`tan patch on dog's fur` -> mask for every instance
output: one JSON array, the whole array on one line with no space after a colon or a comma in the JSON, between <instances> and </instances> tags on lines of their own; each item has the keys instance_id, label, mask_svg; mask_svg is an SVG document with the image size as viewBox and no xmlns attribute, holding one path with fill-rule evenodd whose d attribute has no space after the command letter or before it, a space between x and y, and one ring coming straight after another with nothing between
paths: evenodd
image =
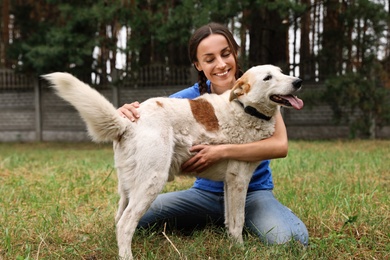
<instances>
[{"instance_id":1,"label":"tan patch on dog's fur","mask_svg":"<svg viewBox=\"0 0 390 260\"><path fill-rule=\"evenodd\" d=\"M156 103L158 106L163 108L163 103L159 102L161 101L156 101Z\"/></svg>"},{"instance_id":2,"label":"tan patch on dog's fur","mask_svg":"<svg viewBox=\"0 0 390 260\"><path fill-rule=\"evenodd\" d=\"M215 114L215 112L213 106L207 101L202 99L199 99L195 100L189 100L190 105L192 113L196 121L203 125L206 129L208 131L217 131L219 128L218 120Z\"/></svg>"}]
</instances>

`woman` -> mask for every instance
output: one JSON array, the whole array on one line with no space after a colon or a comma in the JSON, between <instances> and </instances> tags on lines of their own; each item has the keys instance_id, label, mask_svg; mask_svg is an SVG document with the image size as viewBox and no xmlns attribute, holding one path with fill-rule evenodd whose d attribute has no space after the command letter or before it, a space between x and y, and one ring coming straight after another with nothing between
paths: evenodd
<instances>
[{"instance_id":1,"label":"woman","mask_svg":"<svg viewBox=\"0 0 390 260\"><path fill-rule=\"evenodd\" d=\"M245 226L259 237L265 244L282 244L292 240L297 240L304 245L308 245L308 233L304 223L274 197L272 192L273 184L269 159L286 157L288 149L288 143L286 129L280 112L276 117L275 134L270 138L247 144L195 145L190 149L197 154L182 165L182 172L200 172L219 160L230 159L249 161L262 161L255 171L250 182L246 199L245 214ZM215 23L211 23L196 30L189 41L189 55L191 61L198 72L199 81L191 87L170 95L174 98L195 98L206 92L220 94L233 87L234 83L242 74L237 59L239 47L230 31L225 26ZM197 178L192 188L187 190L160 194L139 222L139 227L145 227L164 222L173 223L178 228L192 228L204 226L208 221L219 224L223 224L224 212L223 183ZM139 105L138 101L131 104L124 104L117 112L133 121L140 117L136 109Z\"/></svg>"}]
</instances>

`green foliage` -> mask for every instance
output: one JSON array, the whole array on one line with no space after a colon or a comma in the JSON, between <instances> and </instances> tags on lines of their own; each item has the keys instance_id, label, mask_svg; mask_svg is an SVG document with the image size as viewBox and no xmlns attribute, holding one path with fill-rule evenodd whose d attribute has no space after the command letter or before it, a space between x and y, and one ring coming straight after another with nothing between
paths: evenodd
<instances>
[{"instance_id":1,"label":"green foliage","mask_svg":"<svg viewBox=\"0 0 390 260\"><path fill-rule=\"evenodd\" d=\"M211 21L218 22L234 27L239 26L243 28L234 28L236 35L244 40L249 36L252 43L242 41L245 48L241 58L243 68L255 62L278 63L282 67L287 66L288 51L283 44L277 45L277 39L283 38L280 42L286 42L287 38L279 36L287 34L287 26L291 26L292 21L299 22L299 18L303 13L315 10L296 1L274 0L233 0L219 1L215 0L149 1L138 0L130 1L113 0L108 2L104 0L67 1L55 0L29 1L10 1L14 32L11 43L7 47L8 54L11 59L14 68L24 72L39 74L55 71L68 71L85 79L90 78L91 73L100 74L107 78L107 67L114 71L117 53L124 55L126 60L124 75L129 75L141 66L157 63L178 66L188 66L187 45L190 36L194 29ZM331 9L329 4L336 3L335 9L338 17L334 17L336 25L322 35L323 42L313 42L319 45L314 48L321 52L316 62L321 61L318 68L321 81L325 77L351 71L353 61L364 63L365 56L376 55L381 44L380 40L387 28L389 15L377 1L359 0L355 1L326 1L319 3L326 10ZM126 46L119 48L117 44L117 34L120 28L127 28ZM348 35L355 35L354 39L349 39ZM97 56L96 50L101 50Z\"/></svg>"},{"instance_id":2,"label":"green foliage","mask_svg":"<svg viewBox=\"0 0 390 260\"><path fill-rule=\"evenodd\" d=\"M384 35L389 17L387 12L383 5L369 0L359 0L354 4L350 4L341 17L345 26L350 30L355 29L358 35L354 38L353 44L359 47L364 54L369 56L378 53L378 48L381 42L381 39ZM362 28L362 31L356 29L356 27Z\"/></svg>"},{"instance_id":3,"label":"green foliage","mask_svg":"<svg viewBox=\"0 0 390 260\"><path fill-rule=\"evenodd\" d=\"M85 1L71 4L47 4L45 7L53 13L41 19L31 16L31 14L36 6L25 4L22 9L29 10L30 15L23 12L15 12L15 20L19 22L22 37L15 39L15 42L11 45L10 54L13 59L18 61L17 68L25 72L41 74L53 71L69 71L80 76L91 72L92 54L93 49L96 45L96 41L95 37L96 33L97 16L91 10L91 1ZM16 6L16 10L21 6Z\"/></svg>"},{"instance_id":4,"label":"green foliage","mask_svg":"<svg viewBox=\"0 0 390 260\"><path fill-rule=\"evenodd\" d=\"M326 90L323 94L322 99L330 105L334 113L334 119L339 123L347 123L350 127L350 137L356 137L361 136L366 137L375 138L375 128L384 124L390 122L390 104L389 100L390 94L390 90L385 88L380 80L380 76L383 71L379 63L372 63L364 67L360 71L343 74L345 75L332 77L325 81Z\"/></svg>"},{"instance_id":5,"label":"green foliage","mask_svg":"<svg viewBox=\"0 0 390 260\"><path fill-rule=\"evenodd\" d=\"M375 138L375 128L389 122L390 103L388 102L389 90L385 89L382 75L387 72L381 66L377 58L380 50L380 44L387 26L388 14L382 5L368 0L357 0L359 1L345 3L345 12L338 13L337 20L338 27L331 27L324 31L323 36L327 43L319 56L324 62L320 74L327 77L325 84L327 89L323 96L323 100L329 104L334 112L334 117L337 122L343 122L348 124L350 128L350 137L356 137L361 136ZM342 8L342 4L331 7Z\"/></svg>"},{"instance_id":6,"label":"green foliage","mask_svg":"<svg viewBox=\"0 0 390 260\"><path fill-rule=\"evenodd\" d=\"M326 11L324 22L324 29L322 35L322 47L317 58L321 61L320 68L320 76L321 80L325 78L343 74L352 71L352 68L360 65L367 66L366 60L373 56L378 57L381 42L383 41L388 23L389 15L383 5L375 1L365 0L359 0L355 1L346 1L342 3L338 1L327 1L324 3Z\"/></svg>"},{"instance_id":7,"label":"green foliage","mask_svg":"<svg viewBox=\"0 0 390 260\"><path fill-rule=\"evenodd\" d=\"M212 21L226 24L241 19L242 13L260 7L271 11L276 10L282 15L287 17L292 9L296 5L294 1L266 1L250 0L240 1L228 0L223 2L214 0L210 1L189 0L177 1L159 1L155 0L147 1L123 1L115 0L109 2L102 0L72 1L47 0L39 2L27 1L13 1L11 11L15 18L15 27L19 31L7 51L16 69L24 72L40 74L52 71L69 71L84 78L92 72L98 73L105 73L107 64L111 62L111 70L115 65L115 54L118 52L126 56L128 70L155 62L178 66L189 65L187 54L187 43L194 29ZM109 35L123 26L127 28L127 47L118 48L116 40L117 35ZM105 52L98 57L92 55L96 47ZM249 33L253 30L258 30L258 28L249 28Z\"/></svg>"}]
</instances>

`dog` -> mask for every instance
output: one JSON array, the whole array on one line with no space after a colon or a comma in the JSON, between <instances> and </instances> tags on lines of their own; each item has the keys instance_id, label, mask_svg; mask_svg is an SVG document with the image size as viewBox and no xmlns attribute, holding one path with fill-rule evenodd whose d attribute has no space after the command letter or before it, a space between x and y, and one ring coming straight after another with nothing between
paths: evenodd
<instances>
[{"instance_id":1,"label":"dog","mask_svg":"<svg viewBox=\"0 0 390 260\"><path fill-rule=\"evenodd\" d=\"M275 125L274 116L281 106L298 109L303 108L303 102L293 94L301 89L302 79L283 74L278 67L271 65L263 65L250 68L236 82L233 88L220 95L214 94L205 94L193 100L162 97L152 98L145 101L139 107L140 118L134 123L120 116L115 107L103 96L86 84L69 74L60 72L44 75L59 96L73 105L78 111L85 122L90 136L96 142L113 142L114 155L118 178L118 190L120 197L117 213L115 218L119 257L125 259L132 259L131 243L133 235L140 219L163 188L167 181L173 180L175 175L181 174L181 165L191 157L190 148L197 144L224 144L231 143L238 144L256 141L273 136ZM243 243L242 234L245 216L245 200L248 186L253 172L260 162L248 162L232 160L224 160L210 167L203 172L190 174L218 181L224 181L225 205L225 222L228 232L234 241Z\"/></svg>"}]
</instances>

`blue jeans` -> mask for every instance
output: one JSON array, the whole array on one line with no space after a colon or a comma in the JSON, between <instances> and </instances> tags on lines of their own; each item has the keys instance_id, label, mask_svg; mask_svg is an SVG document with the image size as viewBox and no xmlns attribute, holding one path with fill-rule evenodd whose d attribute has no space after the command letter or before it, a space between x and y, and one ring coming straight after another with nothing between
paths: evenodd
<instances>
[{"instance_id":1,"label":"blue jeans","mask_svg":"<svg viewBox=\"0 0 390 260\"><path fill-rule=\"evenodd\" d=\"M210 223L223 225L224 219L224 198L223 193L215 193L193 188L181 191L160 194L140 221L138 227L146 228L157 224L158 225L166 222L176 228L187 230L202 227ZM271 190L249 191L246 198L245 215L245 227L258 236L265 244L283 244L293 239L299 241L304 245L308 245L308 232L304 224L291 210L280 203L274 196Z\"/></svg>"}]
</instances>

